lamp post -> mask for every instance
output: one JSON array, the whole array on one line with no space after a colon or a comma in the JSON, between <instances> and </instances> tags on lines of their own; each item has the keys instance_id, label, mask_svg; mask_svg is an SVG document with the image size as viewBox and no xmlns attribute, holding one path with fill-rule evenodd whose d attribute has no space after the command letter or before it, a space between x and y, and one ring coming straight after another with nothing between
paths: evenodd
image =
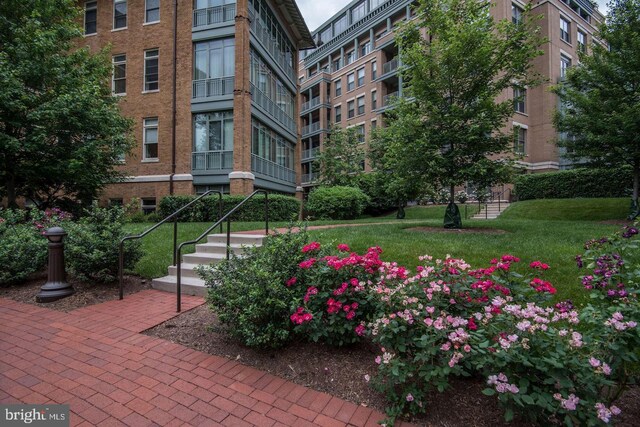
<instances>
[{"instance_id":1,"label":"lamp post","mask_svg":"<svg viewBox=\"0 0 640 427\"><path fill-rule=\"evenodd\" d=\"M72 286L66 282L66 277L64 259L64 245L63 240L67 233L60 227L52 227L44 233L49 242L48 246L49 250L48 257L48 280L42 287L36 298L36 302L43 303L52 302L66 297L71 295L75 292Z\"/></svg>"}]
</instances>

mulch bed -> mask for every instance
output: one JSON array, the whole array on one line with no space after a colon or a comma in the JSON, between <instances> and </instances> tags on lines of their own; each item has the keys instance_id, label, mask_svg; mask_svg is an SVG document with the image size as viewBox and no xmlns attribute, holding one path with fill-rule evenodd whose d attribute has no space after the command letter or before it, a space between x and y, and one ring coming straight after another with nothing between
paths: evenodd
<instances>
[{"instance_id":1,"label":"mulch bed","mask_svg":"<svg viewBox=\"0 0 640 427\"><path fill-rule=\"evenodd\" d=\"M429 233L437 232L440 233L465 234L475 234L479 233L484 234L505 234L509 233L505 230L490 228L471 228L451 229L447 229L443 227L415 227L404 229L407 231L415 231Z\"/></svg>"},{"instance_id":2,"label":"mulch bed","mask_svg":"<svg viewBox=\"0 0 640 427\"><path fill-rule=\"evenodd\" d=\"M0 287L0 297L55 310L67 312L83 307L108 301L118 299L119 295L119 286L118 282L108 283L88 283L69 278L68 282L74 287L75 291L73 295L63 299L48 303L38 303L34 300L41 288L47 281L47 276L46 272L33 274L26 282L16 285ZM124 276L124 293L127 295L151 288L151 281L137 276Z\"/></svg>"}]
</instances>

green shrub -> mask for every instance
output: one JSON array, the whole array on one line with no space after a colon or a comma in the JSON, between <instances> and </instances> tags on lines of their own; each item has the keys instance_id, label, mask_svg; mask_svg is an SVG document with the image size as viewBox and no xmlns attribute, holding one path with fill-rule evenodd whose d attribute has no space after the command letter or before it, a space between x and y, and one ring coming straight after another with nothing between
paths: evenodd
<instances>
[{"instance_id":1,"label":"green shrub","mask_svg":"<svg viewBox=\"0 0 640 427\"><path fill-rule=\"evenodd\" d=\"M68 271L77 277L84 280L90 279L105 282L117 279L119 259L119 241L128 234L124 231L124 211L120 208L115 207L107 209L94 207L90 210L87 210L85 216L79 221L74 223L68 222L65 226L69 235L65 241L65 255ZM134 267L136 262L143 256L139 240L126 242L124 253L125 268L129 269Z\"/></svg>"},{"instance_id":2,"label":"green shrub","mask_svg":"<svg viewBox=\"0 0 640 427\"><path fill-rule=\"evenodd\" d=\"M219 211L219 200L217 195L206 197L183 212L179 216L179 220L183 222L214 222L220 218ZM294 197L279 195L269 195L268 199L269 205L269 221L291 221L297 218L300 206L300 201ZM265 216L264 195L256 195L242 206L231 218L235 221L263 221ZM181 196L166 196L160 202L158 212L161 218L165 218L183 206L194 200L197 196L193 195L185 195ZM223 200L222 211L224 215L240 203L246 197L241 195L224 195Z\"/></svg>"},{"instance_id":3,"label":"green shrub","mask_svg":"<svg viewBox=\"0 0 640 427\"><path fill-rule=\"evenodd\" d=\"M308 239L306 231L302 230L298 233L294 233L290 232L266 237L261 247L247 247L241 257L234 256L229 260L225 260L214 267L200 267L199 272L209 288L207 300L211 308L218 316L221 323L227 326L230 334L249 346L256 347L280 347L292 338L293 324L289 318L291 307L298 296L298 292L286 285L297 270L298 263L304 259L302 249Z\"/></svg>"},{"instance_id":4,"label":"green shrub","mask_svg":"<svg viewBox=\"0 0 640 427\"><path fill-rule=\"evenodd\" d=\"M585 198L624 197L629 195L631 191L632 177L631 168L599 169L589 169L582 168L556 172L522 175L516 179L514 191L519 200L558 198Z\"/></svg>"},{"instance_id":5,"label":"green shrub","mask_svg":"<svg viewBox=\"0 0 640 427\"><path fill-rule=\"evenodd\" d=\"M40 270L46 265L47 257L47 239L35 230L34 226L28 225L16 225L12 224L8 225L8 221L0 220L0 285L17 283L25 279L31 274Z\"/></svg>"},{"instance_id":6,"label":"green shrub","mask_svg":"<svg viewBox=\"0 0 640 427\"><path fill-rule=\"evenodd\" d=\"M306 207L313 219L326 219L345 220L358 218L363 212L369 202L369 197L359 189L353 187L336 186L332 187L320 187L310 192Z\"/></svg>"},{"instance_id":7,"label":"green shrub","mask_svg":"<svg viewBox=\"0 0 640 427\"><path fill-rule=\"evenodd\" d=\"M396 196L389 193L385 185L387 178L381 173L375 173L370 173L362 174L357 177L357 187L365 193L369 197L369 201L364 211L365 214L376 216L387 213L398 208L398 200Z\"/></svg>"}]
</instances>

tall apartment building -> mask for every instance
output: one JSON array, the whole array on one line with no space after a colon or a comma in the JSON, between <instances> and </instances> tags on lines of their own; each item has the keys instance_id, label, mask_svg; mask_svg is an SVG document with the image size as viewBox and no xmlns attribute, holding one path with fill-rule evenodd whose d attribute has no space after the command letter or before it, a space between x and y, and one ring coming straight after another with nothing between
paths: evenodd
<instances>
[{"instance_id":1,"label":"tall apartment building","mask_svg":"<svg viewBox=\"0 0 640 427\"><path fill-rule=\"evenodd\" d=\"M133 197L140 198L143 210L152 212L162 196L169 194L189 194L219 189L236 194L248 194L257 187L293 195L299 187L299 140L297 122L297 76L298 50L315 45L294 0L89 0L80 3L84 10L84 39L79 42L95 51L110 44L114 70L112 82L113 94L122 97L121 108L124 114L134 120L137 145L132 153L123 159L122 169L129 178L124 182L108 186L102 197L103 202L126 203Z\"/></svg>"},{"instance_id":2,"label":"tall apartment building","mask_svg":"<svg viewBox=\"0 0 640 427\"><path fill-rule=\"evenodd\" d=\"M403 95L403 84L399 69L398 49L394 41L394 29L396 24L412 17L412 0L354 0L312 33L318 48L301 52L299 66L301 135L302 139L302 184L307 190L317 176L313 163L333 123L343 127L357 127L361 141L365 144L372 129L384 124L384 114L392 98ZM553 142L558 136L552 123L552 113L558 102L556 95L549 92L549 87L562 79L568 67L578 62L578 51L588 49L588 45L595 42L594 34L603 17L589 0L531 0L534 14L544 16L539 24L548 42L542 48L544 54L534 60L534 69L549 79L548 83L527 90L522 101L514 103L514 113L510 125L519 127L513 150L524 155L521 165L529 172L557 170L568 166ZM526 0L497 0L492 7L492 15L497 19L521 20ZM513 97L514 93L506 93L505 97Z\"/></svg>"}]
</instances>

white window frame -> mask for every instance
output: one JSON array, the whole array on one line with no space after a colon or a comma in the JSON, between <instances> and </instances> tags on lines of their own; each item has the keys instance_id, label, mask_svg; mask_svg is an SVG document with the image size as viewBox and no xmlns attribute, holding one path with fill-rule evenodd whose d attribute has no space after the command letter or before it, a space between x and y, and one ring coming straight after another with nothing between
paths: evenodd
<instances>
[{"instance_id":1,"label":"white window frame","mask_svg":"<svg viewBox=\"0 0 640 427\"><path fill-rule=\"evenodd\" d=\"M143 119L143 151L142 156L143 162L146 161L154 162L159 160L159 122L158 117L148 117ZM155 128L156 132L156 142L151 144L147 142L147 129L153 129ZM147 145L150 145L155 143L156 147L156 157L146 157L146 151ZM147 121L155 121L155 124L148 124Z\"/></svg>"},{"instance_id":2,"label":"white window frame","mask_svg":"<svg viewBox=\"0 0 640 427\"><path fill-rule=\"evenodd\" d=\"M348 74L347 75L347 92L353 91L355 88L355 83L356 81L355 76L355 72L353 72ZM351 82L352 86L351 88L350 85L349 79L351 78L354 80Z\"/></svg>"},{"instance_id":3,"label":"white window frame","mask_svg":"<svg viewBox=\"0 0 640 427\"><path fill-rule=\"evenodd\" d=\"M159 92L159 49L150 49L144 51L144 57L143 80L143 93L155 92ZM158 66L157 79L155 82L158 88L152 89L148 89L148 84L151 83L147 81L147 59L156 59L158 62ZM156 55L148 55L152 52L156 52Z\"/></svg>"},{"instance_id":4,"label":"white window frame","mask_svg":"<svg viewBox=\"0 0 640 427\"><path fill-rule=\"evenodd\" d=\"M371 80L374 81L377 77L377 61L372 61L371 64Z\"/></svg>"},{"instance_id":5,"label":"white window frame","mask_svg":"<svg viewBox=\"0 0 640 427\"><path fill-rule=\"evenodd\" d=\"M377 109L378 108L377 103L378 105L377 90L372 90L371 93L371 110L373 111Z\"/></svg>"},{"instance_id":6,"label":"white window frame","mask_svg":"<svg viewBox=\"0 0 640 427\"><path fill-rule=\"evenodd\" d=\"M154 21L147 21L147 15L149 10L148 5L148 1L150 0L145 0L144 19L144 25L154 24L160 22L160 18L161 0L157 0L158 2L158 19Z\"/></svg>"},{"instance_id":7,"label":"white window frame","mask_svg":"<svg viewBox=\"0 0 640 427\"><path fill-rule=\"evenodd\" d=\"M560 58L560 78L562 78L566 77L566 73L568 69L572 66L572 58L569 56L561 53ZM563 61L563 59L569 60L568 61L568 66L563 68L563 64L567 61Z\"/></svg>"},{"instance_id":8,"label":"white window frame","mask_svg":"<svg viewBox=\"0 0 640 427\"><path fill-rule=\"evenodd\" d=\"M113 3L113 14L112 31L115 31L124 30L128 28L128 0L114 0ZM116 5L121 4L119 3L124 3L125 5L126 10L124 16L125 21L125 25L122 27L116 27Z\"/></svg>"},{"instance_id":9,"label":"white window frame","mask_svg":"<svg viewBox=\"0 0 640 427\"><path fill-rule=\"evenodd\" d=\"M358 88L364 86L366 76L365 67L362 67L356 70L356 85ZM360 73L362 73L362 77L360 77ZM359 81L362 80L362 82Z\"/></svg>"},{"instance_id":10,"label":"white window frame","mask_svg":"<svg viewBox=\"0 0 640 427\"><path fill-rule=\"evenodd\" d=\"M514 111L521 114L527 114L527 88L525 88L519 89L515 87L513 88L514 96ZM516 100L516 98L519 94L517 92L518 90L522 91L524 96L523 96L522 100ZM522 105L522 112L519 108L520 105Z\"/></svg>"},{"instance_id":11,"label":"white window frame","mask_svg":"<svg viewBox=\"0 0 640 427\"><path fill-rule=\"evenodd\" d=\"M342 105L340 104L341 105L336 105L333 107L334 111L334 123L338 123L342 122ZM338 109L340 112L340 120L337 120L338 116L337 113Z\"/></svg>"},{"instance_id":12,"label":"white window frame","mask_svg":"<svg viewBox=\"0 0 640 427\"><path fill-rule=\"evenodd\" d=\"M334 89L335 97L338 97L342 95L342 80L341 78L334 81ZM338 92L339 89L339 94Z\"/></svg>"},{"instance_id":13,"label":"white window frame","mask_svg":"<svg viewBox=\"0 0 640 427\"><path fill-rule=\"evenodd\" d=\"M513 122L512 125L516 133L514 143L514 152L525 156L527 155L526 151L527 147L528 133L528 126L517 122ZM524 140L522 148L522 152L518 150L520 141L520 130L524 130Z\"/></svg>"},{"instance_id":14,"label":"white window frame","mask_svg":"<svg viewBox=\"0 0 640 427\"><path fill-rule=\"evenodd\" d=\"M84 6L84 20L83 25L84 35L87 36L96 35L97 31L98 25L97 26L98 20L97 11L98 9L96 0L92 0L94 1L85 1ZM95 10L96 12L96 28L95 32L91 33L86 33L86 21L87 11L89 11L90 10ZM87 7L87 5L93 3L93 6L89 7Z\"/></svg>"},{"instance_id":15,"label":"white window frame","mask_svg":"<svg viewBox=\"0 0 640 427\"><path fill-rule=\"evenodd\" d=\"M112 64L113 68L112 75L112 94L118 96L126 96L126 67L127 63L126 58L126 54L119 54L112 57ZM125 91L121 93L116 93L116 78L115 74L116 66L124 63L124 77L117 80L124 80L125 84ZM124 60L116 61L117 57L124 57Z\"/></svg>"},{"instance_id":16,"label":"white window frame","mask_svg":"<svg viewBox=\"0 0 640 427\"><path fill-rule=\"evenodd\" d=\"M356 98L356 115L359 116L365 114L366 110L366 104L365 95L362 95ZM362 107L362 112L360 112L360 107ZM362 102L361 106L360 102Z\"/></svg>"},{"instance_id":17,"label":"white window frame","mask_svg":"<svg viewBox=\"0 0 640 427\"><path fill-rule=\"evenodd\" d=\"M566 18L562 16L560 16L560 39L569 44L571 44L571 21ZM566 30L564 29L564 25L562 24L566 24Z\"/></svg>"},{"instance_id":18,"label":"white window frame","mask_svg":"<svg viewBox=\"0 0 640 427\"><path fill-rule=\"evenodd\" d=\"M142 198L141 199L141 210L146 216L146 214L150 214L156 212L157 208L157 199L155 198L148 197L144 197ZM148 209L153 209L153 211L149 212L145 212L145 208ZM146 204L144 203L150 201L153 200L153 204Z\"/></svg>"},{"instance_id":19,"label":"white window frame","mask_svg":"<svg viewBox=\"0 0 640 427\"><path fill-rule=\"evenodd\" d=\"M356 103L355 99L350 99L352 100L347 101L347 120L354 118L356 115ZM353 105L353 109L351 110L349 109L350 105ZM353 114L352 115L349 113L353 112Z\"/></svg>"}]
</instances>

